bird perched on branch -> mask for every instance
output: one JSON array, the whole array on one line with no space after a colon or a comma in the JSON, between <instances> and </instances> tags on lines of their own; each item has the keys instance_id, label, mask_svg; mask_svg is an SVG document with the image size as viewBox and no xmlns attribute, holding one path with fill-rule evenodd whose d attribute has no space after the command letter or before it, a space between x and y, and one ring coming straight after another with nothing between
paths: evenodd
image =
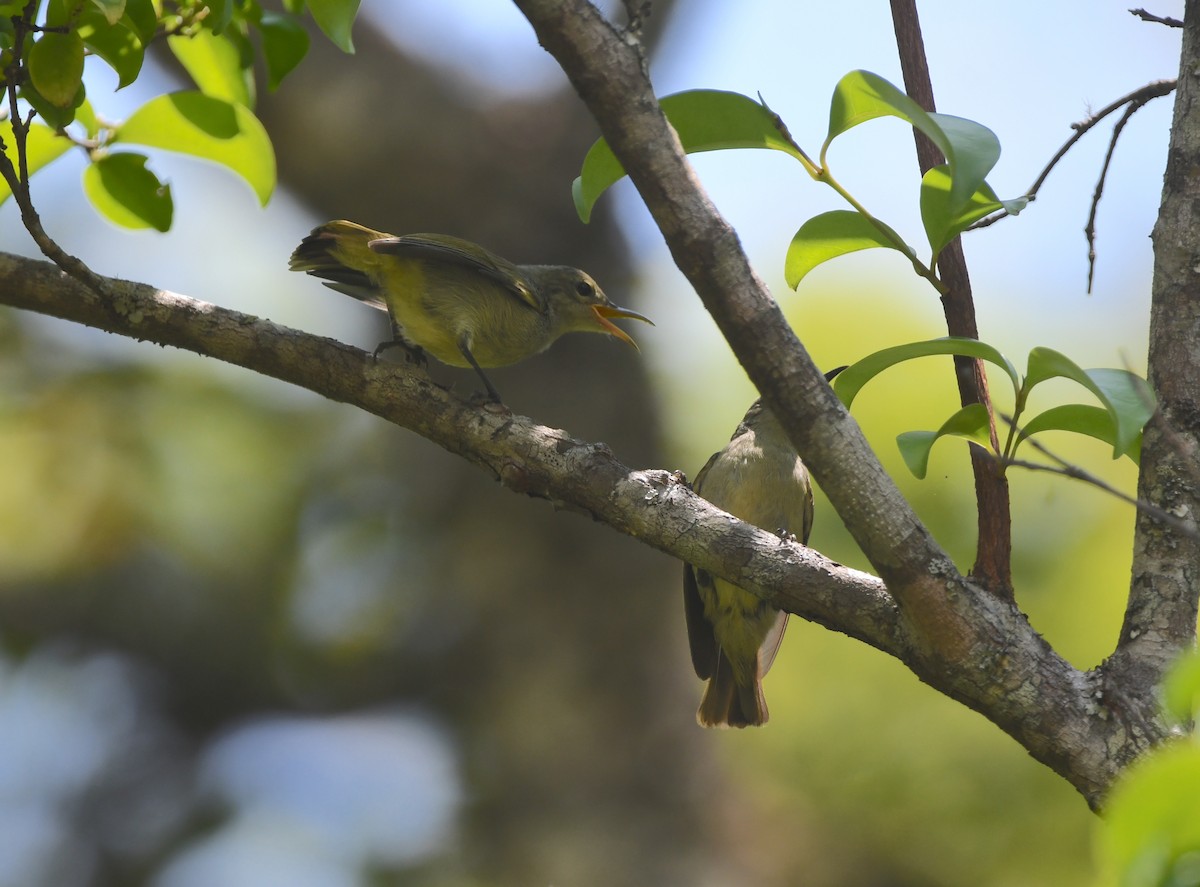
<instances>
[{"instance_id":1,"label":"bird perched on branch","mask_svg":"<svg viewBox=\"0 0 1200 887\"><path fill-rule=\"evenodd\" d=\"M786 627L787 613L774 608L755 595L704 570L684 564L684 605L692 660L697 676L708 681L696 718L702 726L758 726L769 720L762 688L762 679L773 662ZM752 404L727 445L711 457L697 475L693 487L696 493L734 516L760 527L806 543L813 524L813 496L808 472L779 421L760 399ZM825 374L830 381L844 366Z\"/></svg>"},{"instance_id":2,"label":"bird perched on branch","mask_svg":"<svg viewBox=\"0 0 1200 887\"><path fill-rule=\"evenodd\" d=\"M630 318L651 323L645 316L613 304L588 274L568 266L516 265L470 241L439 234L388 235L348 221L331 221L313 230L292 253L289 268L324 279L325 285L389 313L395 342L404 346L412 359L424 362L426 353L451 366L474 368L494 402L501 399L482 368L512 365L544 350L567 332L604 333L637 347L632 338L609 319Z\"/></svg>"}]
</instances>

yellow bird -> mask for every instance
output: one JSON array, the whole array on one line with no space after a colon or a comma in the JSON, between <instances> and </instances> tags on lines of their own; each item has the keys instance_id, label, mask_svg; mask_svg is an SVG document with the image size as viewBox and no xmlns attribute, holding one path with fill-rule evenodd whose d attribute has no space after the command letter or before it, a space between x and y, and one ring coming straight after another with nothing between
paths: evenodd
<instances>
[{"instance_id":1,"label":"yellow bird","mask_svg":"<svg viewBox=\"0 0 1200 887\"><path fill-rule=\"evenodd\" d=\"M776 656L786 625L787 613L772 608L757 596L691 565L684 564L684 604L691 656L697 676L708 682L696 717L701 726L758 726L769 720L761 682ZM760 399L752 404L727 445L711 457L695 478L694 491L716 506L756 526L807 543L813 522L813 498L809 473L780 423ZM840 366L824 374L828 383L847 367Z\"/></svg>"},{"instance_id":2,"label":"yellow bird","mask_svg":"<svg viewBox=\"0 0 1200 887\"><path fill-rule=\"evenodd\" d=\"M292 253L289 268L324 279L325 285L389 313L395 341L405 347L413 360L424 361L426 353L449 365L475 369L493 401L501 400L482 368L512 365L547 349L560 336L569 332L604 333L637 347L633 339L608 318L628 318L653 323L643 315L612 303L592 278L580 270L565 266L517 265L468 240L437 234L389 235L348 221L333 221L315 228Z\"/></svg>"}]
</instances>

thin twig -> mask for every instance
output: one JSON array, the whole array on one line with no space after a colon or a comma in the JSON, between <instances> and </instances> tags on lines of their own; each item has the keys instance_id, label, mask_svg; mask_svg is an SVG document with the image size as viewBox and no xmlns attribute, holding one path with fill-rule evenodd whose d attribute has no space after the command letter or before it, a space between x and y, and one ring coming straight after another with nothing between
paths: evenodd
<instances>
[{"instance_id":1,"label":"thin twig","mask_svg":"<svg viewBox=\"0 0 1200 887\"><path fill-rule=\"evenodd\" d=\"M1079 122L1071 124L1074 133L1057 151L1023 196L1031 203L1035 200L1042 185L1054 168L1075 144L1092 128L1107 116L1126 105L1137 102L1139 108L1152 99L1168 95L1176 88L1177 80L1169 79L1151 82L1111 103L1104 108ZM1002 219L1012 215L1006 209L972 224L967 230L974 230L987 227Z\"/></svg>"},{"instance_id":2,"label":"thin twig","mask_svg":"<svg viewBox=\"0 0 1200 887\"><path fill-rule=\"evenodd\" d=\"M1088 263L1087 294L1092 292L1094 278L1096 254L1095 249L1095 222L1098 211L1098 205L1102 196L1115 148L1122 131L1132 115L1150 99L1143 99L1129 103L1114 127L1091 203L1088 220L1084 230L1088 245Z\"/></svg>"},{"instance_id":3,"label":"thin twig","mask_svg":"<svg viewBox=\"0 0 1200 887\"><path fill-rule=\"evenodd\" d=\"M1173 514L1147 501L1133 497L1117 489L1098 477L1057 455L1040 442L1031 437L1023 437L1022 442L1027 444L1057 464L1051 465L995 455L991 455L1002 467L1013 466L1033 471L1047 472L1078 480L1096 487L1131 505L1162 523L1193 539L1200 539L1200 531L1194 522L1182 520ZM1001 415L1002 419L1012 425L1011 417Z\"/></svg>"},{"instance_id":4,"label":"thin twig","mask_svg":"<svg viewBox=\"0 0 1200 887\"><path fill-rule=\"evenodd\" d=\"M1153 14L1142 8L1128 10L1130 13L1145 22L1162 24L1174 28L1184 28L1184 22L1178 19L1160 16Z\"/></svg>"}]
</instances>

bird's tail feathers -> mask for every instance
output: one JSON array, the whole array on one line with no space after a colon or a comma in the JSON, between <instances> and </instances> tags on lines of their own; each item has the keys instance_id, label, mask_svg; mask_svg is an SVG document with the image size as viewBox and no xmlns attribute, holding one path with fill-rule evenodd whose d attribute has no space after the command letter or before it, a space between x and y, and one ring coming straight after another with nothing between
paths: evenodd
<instances>
[{"instance_id":1,"label":"bird's tail feathers","mask_svg":"<svg viewBox=\"0 0 1200 887\"><path fill-rule=\"evenodd\" d=\"M708 682L697 715L698 724L707 727L734 727L759 726L767 722L769 716L762 688L760 675L754 675L752 681L744 685L737 684L727 658L720 655L716 671Z\"/></svg>"},{"instance_id":2,"label":"bird's tail feathers","mask_svg":"<svg viewBox=\"0 0 1200 887\"><path fill-rule=\"evenodd\" d=\"M362 268L368 266L373 257L367 243L385 235L371 229L346 221L333 221L315 228L299 245L292 254L289 264L290 270L304 272L322 279L328 287L362 301L382 310L386 310L386 305L372 279Z\"/></svg>"}]
</instances>

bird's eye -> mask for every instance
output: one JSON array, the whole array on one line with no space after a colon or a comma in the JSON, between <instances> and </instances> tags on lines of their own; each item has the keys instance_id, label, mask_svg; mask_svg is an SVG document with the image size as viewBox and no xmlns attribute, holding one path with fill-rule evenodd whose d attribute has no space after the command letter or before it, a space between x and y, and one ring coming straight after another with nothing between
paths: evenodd
<instances>
[{"instance_id":1,"label":"bird's eye","mask_svg":"<svg viewBox=\"0 0 1200 887\"><path fill-rule=\"evenodd\" d=\"M589 281L581 280L576 285L576 290L578 295L584 298L590 298L594 296L594 287Z\"/></svg>"}]
</instances>

